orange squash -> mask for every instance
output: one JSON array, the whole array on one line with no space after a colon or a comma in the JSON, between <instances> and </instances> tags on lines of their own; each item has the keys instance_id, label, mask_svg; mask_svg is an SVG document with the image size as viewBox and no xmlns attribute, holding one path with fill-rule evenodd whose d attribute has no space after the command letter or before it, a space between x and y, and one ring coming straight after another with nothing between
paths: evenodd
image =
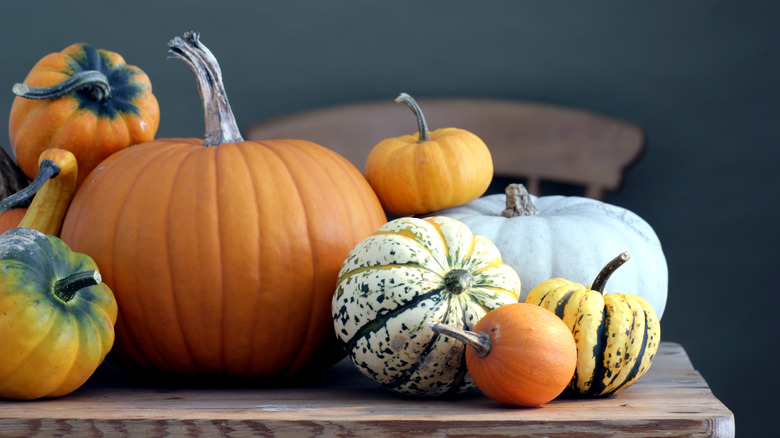
<instances>
[{"instance_id":1,"label":"orange squash","mask_svg":"<svg viewBox=\"0 0 780 438\"><path fill-rule=\"evenodd\" d=\"M430 132L420 107L411 96L403 93L395 100L408 105L416 115L418 126L417 134L385 139L379 143L371 150L365 165L365 176L377 194L385 210L395 215L407 215L424 214L469 203L484 194L493 178L493 164L489 149L479 137L470 131L453 127L443 128Z\"/></svg>"},{"instance_id":2,"label":"orange squash","mask_svg":"<svg viewBox=\"0 0 780 438\"><path fill-rule=\"evenodd\" d=\"M298 374L330 365L345 354L337 343L329 310L340 267L351 249L387 220L378 199L358 169L332 150L304 140L242 141L228 102L216 59L193 32L169 42L170 54L186 62L196 77L206 113L206 139L165 138L127 148L110 156L80 185L64 221L61 237L75 250L91 255L101 268L104 281L114 291L120 310L116 343L109 360L127 369L189 377L226 377L238 379L260 379Z\"/></svg>"},{"instance_id":3,"label":"orange squash","mask_svg":"<svg viewBox=\"0 0 780 438\"><path fill-rule=\"evenodd\" d=\"M466 361L468 370L477 387L488 397L505 405L521 407L533 407L549 402L564 391L575 372L577 361L577 351L573 336L569 329L553 312L534 305L525 303L512 303L494 309L486 314L474 327L472 331L465 331L439 324L432 324L431 328L436 332L453 337L472 347L466 350Z\"/></svg>"},{"instance_id":4,"label":"orange squash","mask_svg":"<svg viewBox=\"0 0 780 438\"><path fill-rule=\"evenodd\" d=\"M79 184L98 163L111 154L128 146L154 139L159 121L159 104L152 92L150 79L140 68L127 64L121 55L83 43L68 46L60 52L46 55L37 62L22 83L14 85L13 90L17 95L12 104L9 121L10 144L22 171L31 179L38 173L37 160L44 149L57 148L69 150L76 156L80 169Z\"/></svg>"}]
</instances>

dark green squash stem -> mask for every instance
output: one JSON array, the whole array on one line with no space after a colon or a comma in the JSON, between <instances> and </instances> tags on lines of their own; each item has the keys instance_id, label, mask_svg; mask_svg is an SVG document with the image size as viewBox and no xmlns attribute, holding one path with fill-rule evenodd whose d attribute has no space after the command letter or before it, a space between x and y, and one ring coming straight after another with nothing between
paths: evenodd
<instances>
[{"instance_id":1,"label":"dark green squash stem","mask_svg":"<svg viewBox=\"0 0 780 438\"><path fill-rule=\"evenodd\" d=\"M71 274L56 281L54 285L54 292L56 296L65 302L71 301L78 291L86 287L94 286L100 284L102 280L100 273L96 270L87 270L83 271L78 271Z\"/></svg>"},{"instance_id":2,"label":"dark green squash stem","mask_svg":"<svg viewBox=\"0 0 780 438\"><path fill-rule=\"evenodd\" d=\"M9 196L0 202L0 213L12 208L20 206L33 197L43 186L47 181L58 176L61 170L59 166L52 160L42 160L39 165L39 172L36 177L31 183L14 194Z\"/></svg>"},{"instance_id":3,"label":"dark green squash stem","mask_svg":"<svg viewBox=\"0 0 780 438\"><path fill-rule=\"evenodd\" d=\"M456 295L464 292L472 287L474 280L472 275L468 271L461 269L453 269L446 274L444 278L445 288L448 292Z\"/></svg>"},{"instance_id":4,"label":"dark green squash stem","mask_svg":"<svg viewBox=\"0 0 780 438\"><path fill-rule=\"evenodd\" d=\"M64 81L56 85L48 87L32 87L22 83L15 84L12 89L13 93L21 97L29 99L55 99L66 95L76 90L84 89L88 90L92 99L96 101L101 101L110 97L111 93L110 85L107 78L103 73L96 70L86 70L73 75Z\"/></svg>"},{"instance_id":5,"label":"dark green squash stem","mask_svg":"<svg viewBox=\"0 0 780 438\"><path fill-rule=\"evenodd\" d=\"M395 102L406 104L414 113L417 119L419 136L418 143L420 143L431 140L428 127L421 109L415 100L409 95L405 93L401 93L395 100Z\"/></svg>"},{"instance_id":6,"label":"dark green squash stem","mask_svg":"<svg viewBox=\"0 0 780 438\"><path fill-rule=\"evenodd\" d=\"M606 283L611 275L631 257L628 251L622 253L607 264L599 273L591 286L591 290L593 290L603 294Z\"/></svg>"}]
</instances>

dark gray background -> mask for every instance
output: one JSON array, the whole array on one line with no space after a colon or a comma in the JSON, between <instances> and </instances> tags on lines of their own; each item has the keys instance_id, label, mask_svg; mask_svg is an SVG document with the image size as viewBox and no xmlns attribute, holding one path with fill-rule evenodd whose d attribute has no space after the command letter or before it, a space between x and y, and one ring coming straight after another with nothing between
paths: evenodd
<instances>
[{"instance_id":1,"label":"dark gray background","mask_svg":"<svg viewBox=\"0 0 780 438\"><path fill-rule=\"evenodd\" d=\"M149 74L162 111L158 137L203 136L202 110L192 75L182 61L167 59L166 41L191 29L201 32L201 40L218 56L238 125L245 131L252 122L298 110L366 99L393 99L402 90L416 96L472 96L522 99L589 109L636 122L647 132L647 151L628 173L622 190L609 194L607 201L635 211L654 227L664 246L670 269L670 299L662 322L663 339L682 343L714 392L735 414L739 436L758 436L774 417L778 379L777 314L780 304L774 275L778 269L778 121L780 97L779 3L771 1L515 1L248 1L199 2L139 0L127 3L98 1L52 2L3 2L0 8L0 89L0 119L7 120L12 100L11 85L23 79L38 58L79 41L117 52ZM8 148L7 125L1 125L0 144Z\"/></svg>"}]
</instances>

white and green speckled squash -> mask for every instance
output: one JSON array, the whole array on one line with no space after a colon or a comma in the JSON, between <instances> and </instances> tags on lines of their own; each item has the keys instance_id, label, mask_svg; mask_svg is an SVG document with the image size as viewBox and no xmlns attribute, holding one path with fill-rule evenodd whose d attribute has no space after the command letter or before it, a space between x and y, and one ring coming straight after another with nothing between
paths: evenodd
<instances>
[{"instance_id":1,"label":"white and green speckled squash","mask_svg":"<svg viewBox=\"0 0 780 438\"><path fill-rule=\"evenodd\" d=\"M488 311L505 304L519 302L520 279L514 270L502 262L499 250L484 236L475 235L461 222L445 217L418 218L404 217L388 222L360 243L350 252L341 269L332 307L336 334L357 369L365 375L396 393L418 396L434 396L460 392L473 387L464 358L465 344L434 333L428 323L438 322L470 330Z\"/></svg>"},{"instance_id":2,"label":"white and green speckled squash","mask_svg":"<svg viewBox=\"0 0 780 438\"><path fill-rule=\"evenodd\" d=\"M593 280L593 275L616 255L629 250L632 260L611 277L608 290L639 295L649 302L660 319L665 309L668 290L668 267L658 236L647 222L632 211L594 199L575 196L530 196L521 184L513 184L507 187L507 196L500 194L485 196L465 205L441 211L436 213L464 222L475 233L487 236L500 250L506 263L513 267L524 281L520 300L524 302L530 290L545 280L560 277L586 285Z\"/></svg>"}]
</instances>

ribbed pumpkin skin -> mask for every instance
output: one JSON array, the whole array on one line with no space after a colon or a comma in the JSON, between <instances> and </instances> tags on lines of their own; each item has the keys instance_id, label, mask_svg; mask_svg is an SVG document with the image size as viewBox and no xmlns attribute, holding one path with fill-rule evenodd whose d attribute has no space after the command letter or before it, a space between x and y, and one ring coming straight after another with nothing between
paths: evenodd
<instances>
[{"instance_id":1,"label":"ribbed pumpkin skin","mask_svg":"<svg viewBox=\"0 0 780 438\"><path fill-rule=\"evenodd\" d=\"M494 245L482 236L473 235L468 228L458 221L443 217L420 219L405 217L390 221L357 245L349 254L339 274L338 287L333 297L332 311L337 336L357 368L365 375L394 392L418 396L435 396L463 391L474 386L466 368L463 343L436 334L428 327L431 321L469 330L490 310L505 304L518 302L520 280L515 271L502 262L500 254ZM448 274L455 270L466 270L473 278L473 285L460 293L452 293L446 286Z\"/></svg>"},{"instance_id":2,"label":"ribbed pumpkin skin","mask_svg":"<svg viewBox=\"0 0 780 438\"><path fill-rule=\"evenodd\" d=\"M79 72L87 70L95 70L104 73L110 82L111 96L103 101L94 100L85 90L75 91L61 98L38 100L16 96L13 102L9 120L9 134L11 145L19 166L28 178L34 178L38 170L38 158L44 149L55 148L70 150L76 157L79 164L79 184L100 161L109 155L130 145L152 140L156 133L159 121L159 107L147 75L138 67L126 64L122 56L114 52L95 48L88 44L81 43L68 46L63 51L47 55L39 60L26 77L24 84L34 87L49 87L60 83Z\"/></svg>"},{"instance_id":3,"label":"ribbed pumpkin skin","mask_svg":"<svg viewBox=\"0 0 780 438\"><path fill-rule=\"evenodd\" d=\"M501 193L482 197L468 204L435 213L451 217L468 225L474 233L485 235L498 246L506 262L516 270L523 280L521 302L525 300L530 290L540 283L551 278L559 277L586 284L602 267L604 262L622 251L630 250L633 263L623 267L611 277L607 291L624 291L638 294L650 302L660 318L666 306L668 290L668 268L659 238L651 226L634 212L598 200L575 196L528 196L539 211L539 216L502 217L501 213L506 208L506 196Z\"/></svg>"},{"instance_id":4,"label":"ribbed pumpkin skin","mask_svg":"<svg viewBox=\"0 0 780 438\"><path fill-rule=\"evenodd\" d=\"M629 387L649 369L660 342L660 323L651 305L639 295L616 293L606 295L587 288L581 284L564 279L556 278L543 282L529 292L526 303L536 304L553 312L571 329L578 351L577 368L569 387L572 393L588 397L608 396Z\"/></svg>"},{"instance_id":5,"label":"ribbed pumpkin skin","mask_svg":"<svg viewBox=\"0 0 780 438\"><path fill-rule=\"evenodd\" d=\"M76 390L93 374L113 345L114 337L114 326L117 316L117 304L109 288L104 284L81 288L70 301L66 302L54 295L53 285L56 281L78 271L98 269L93 260L83 254L74 253L59 239L28 228L16 228L0 235L0 344L0 398L31 399L62 396Z\"/></svg>"},{"instance_id":6,"label":"ribbed pumpkin skin","mask_svg":"<svg viewBox=\"0 0 780 438\"><path fill-rule=\"evenodd\" d=\"M493 178L493 166L491 154L483 141L471 132L456 128L441 128L431 132L429 141L418 142L419 133L384 140L373 148L366 162L365 173L367 179L378 195L383 206L388 212L399 215L427 214L442 209L467 203L484 194Z\"/></svg>"},{"instance_id":7,"label":"ribbed pumpkin skin","mask_svg":"<svg viewBox=\"0 0 780 438\"><path fill-rule=\"evenodd\" d=\"M65 218L61 237L74 248L91 255L102 268L104 281L114 289L120 309L116 346L109 359L137 368L185 376L217 376L259 378L296 374L312 368L324 368L343 355L335 340L329 309L339 268L350 249L387 220L378 201L360 172L339 154L312 143L296 140L226 143L204 148L200 139L162 139L125 149L106 159L81 185Z\"/></svg>"}]
</instances>

